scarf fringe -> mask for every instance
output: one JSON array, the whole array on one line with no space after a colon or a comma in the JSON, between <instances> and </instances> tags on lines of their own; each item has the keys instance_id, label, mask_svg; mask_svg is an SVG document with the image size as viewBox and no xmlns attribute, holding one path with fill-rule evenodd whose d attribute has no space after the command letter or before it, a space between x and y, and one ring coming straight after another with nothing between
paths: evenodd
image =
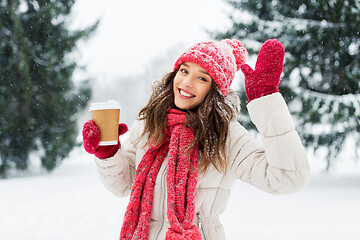
<instances>
[{"instance_id":1,"label":"scarf fringe","mask_svg":"<svg viewBox=\"0 0 360 240\"><path fill-rule=\"evenodd\" d=\"M191 229L187 230L186 230L182 233L177 232L173 231L170 227L166 234L165 240L202 240L202 236L198 228L194 225L193 225Z\"/></svg>"}]
</instances>

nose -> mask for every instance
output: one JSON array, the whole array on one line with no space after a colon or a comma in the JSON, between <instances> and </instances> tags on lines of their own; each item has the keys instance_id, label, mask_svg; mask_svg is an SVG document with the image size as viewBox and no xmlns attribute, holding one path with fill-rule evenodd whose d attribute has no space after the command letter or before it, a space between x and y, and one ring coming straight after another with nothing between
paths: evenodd
<instances>
[{"instance_id":1,"label":"nose","mask_svg":"<svg viewBox=\"0 0 360 240\"><path fill-rule=\"evenodd\" d=\"M187 87L191 87L189 88L193 87L194 80L192 75L190 74L189 74L183 79L183 84Z\"/></svg>"}]
</instances>

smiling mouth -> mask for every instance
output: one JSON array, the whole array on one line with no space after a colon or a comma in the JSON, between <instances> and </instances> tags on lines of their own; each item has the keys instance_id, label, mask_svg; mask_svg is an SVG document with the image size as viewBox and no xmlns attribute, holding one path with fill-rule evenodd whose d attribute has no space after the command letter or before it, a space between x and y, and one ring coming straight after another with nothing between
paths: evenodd
<instances>
[{"instance_id":1,"label":"smiling mouth","mask_svg":"<svg viewBox=\"0 0 360 240\"><path fill-rule=\"evenodd\" d=\"M196 96L179 88L179 94L182 96L189 98L195 97Z\"/></svg>"}]
</instances>

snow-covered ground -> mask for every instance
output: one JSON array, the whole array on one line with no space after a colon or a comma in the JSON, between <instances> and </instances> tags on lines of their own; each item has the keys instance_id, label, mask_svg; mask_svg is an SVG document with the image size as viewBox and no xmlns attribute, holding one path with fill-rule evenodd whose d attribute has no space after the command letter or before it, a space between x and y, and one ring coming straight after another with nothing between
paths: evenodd
<instances>
[{"instance_id":1,"label":"snow-covered ground","mask_svg":"<svg viewBox=\"0 0 360 240\"><path fill-rule=\"evenodd\" d=\"M80 149L76 149L63 163L60 167L50 174L45 174L0 180L0 240L117 240L122 219L128 198L120 199L110 194L101 184L97 178L95 167L92 157ZM228 239L233 240L239 239L254 240L258 239L295 240L318 240L359 239L360 215L360 175L349 174L345 175L339 174L323 175L319 173L313 173L309 186L302 192L290 195L274 196L260 191L246 184L239 182L234 186L230 202L227 209L223 215L222 220Z\"/></svg>"}]
</instances>

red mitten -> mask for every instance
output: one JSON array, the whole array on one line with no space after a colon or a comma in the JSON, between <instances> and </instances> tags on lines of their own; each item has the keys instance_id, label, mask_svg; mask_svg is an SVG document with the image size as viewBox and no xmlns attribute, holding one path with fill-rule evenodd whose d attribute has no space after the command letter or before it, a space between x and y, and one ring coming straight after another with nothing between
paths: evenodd
<instances>
[{"instance_id":1,"label":"red mitten","mask_svg":"<svg viewBox=\"0 0 360 240\"><path fill-rule=\"evenodd\" d=\"M99 158L102 159L108 158L114 156L118 150L120 146L120 143L118 139L118 145L100 146L99 147L100 139L100 130L97 126L93 120L89 120L84 124L82 133L83 137L83 142L85 150L89 153L94 155ZM120 123L119 126L119 136L127 132L128 128L126 124L124 123Z\"/></svg>"},{"instance_id":2,"label":"red mitten","mask_svg":"<svg viewBox=\"0 0 360 240\"><path fill-rule=\"evenodd\" d=\"M279 41L275 39L271 39L266 41L260 49L254 71L249 65L245 64L241 65L241 69L245 76L245 90L248 97L248 102L254 99L274 93L279 91L278 88L280 80L280 76L282 72L283 68L283 64L285 52L283 45Z\"/></svg>"}]
</instances>

